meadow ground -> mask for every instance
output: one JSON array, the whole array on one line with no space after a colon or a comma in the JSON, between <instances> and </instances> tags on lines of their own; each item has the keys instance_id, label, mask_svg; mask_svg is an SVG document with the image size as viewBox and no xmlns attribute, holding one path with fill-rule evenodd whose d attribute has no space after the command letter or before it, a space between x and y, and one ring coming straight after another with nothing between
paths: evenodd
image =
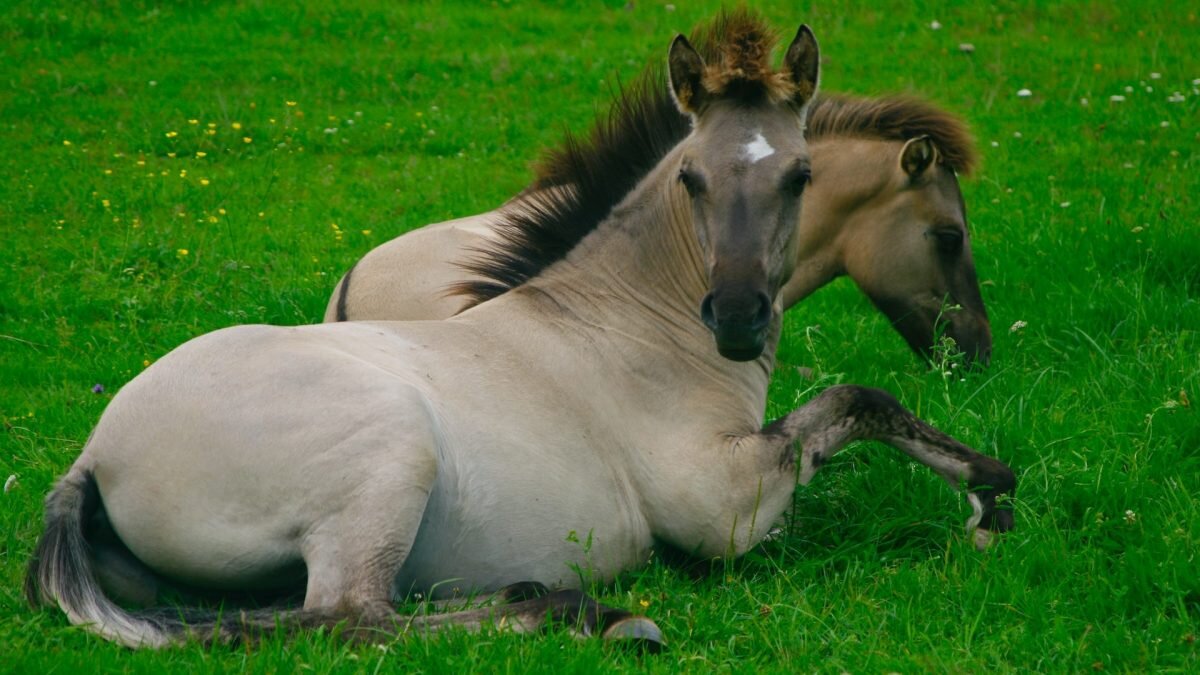
<instances>
[{"instance_id":1,"label":"meadow ground","mask_svg":"<svg viewBox=\"0 0 1200 675\"><path fill-rule=\"evenodd\" d=\"M190 337L235 323L315 323L338 276L369 248L416 226L491 209L525 185L530 160L566 128L584 129L613 87L664 54L672 35L713 14L714 2L665 3L311 3L303 10L263 2L16 3L0 8L0 479L12 476L0 498L0 672L146 671L659 671L1200 671L1200 239L1197 188L1200 86L1195 4L1001 2L964 8L957 3L762 3L781 30L809 22L822 43L826 91L918 93L966 116L979 138L983 169L964 183L977 262L996 337L994 364L982 373L923 367L847 280L836 283L789 313L767 416L778 415L832 382L888 387L920 415L1019 471L1018 527L991 551L975 553L960 529L968 508L933 475L880 446L864 445L838 456L797 499L784 534L740 560L691 569L659 561L595 591L607 602L652 615L670 640L667 653L649 658L565 635L451 634L379 648L346 646L324 633L251 647L132 653L70 628L59 612L28 610L19 595L24 565L41 529L41 498L75 456L110 397L145 366Z\"/></svg>"}]
</instances>

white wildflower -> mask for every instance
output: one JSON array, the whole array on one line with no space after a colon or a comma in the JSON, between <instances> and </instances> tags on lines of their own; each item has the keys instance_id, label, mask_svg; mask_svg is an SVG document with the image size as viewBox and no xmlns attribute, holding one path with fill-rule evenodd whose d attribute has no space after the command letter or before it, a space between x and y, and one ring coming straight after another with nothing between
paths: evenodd
<instances>
[{"instance_id":1,"label":"white wildflower","mask_svg":"<svg viewBox=\"0 0 1200 675\"><path fill-rule=\"evenodd\" d=\"M1028 325L1026 321L1020 320L1015 321L1010 328L1010 332L1016 332L1024 328Z\"/></svg>"},{"instance_id":2,"label":"white wildflower","mask_svg":"<svg viewBox=\"0 0 1200 675\"><path fill-rule=\"evenodd\" d=\"M1079 103L1083 106L1088 106L1089 102L1087 98L1081 98Z\"/></svg>"},{"instance_id":3,"label":"white wildflower","mask_svg":"<svg viewBox=\"0 0 1200 675\"><path fill-rule=\"evenodd\" d=\"M1022 138L1022 134L1020 131L1016 131L1012 134L1014 138Z\"/></svg>"},{"instance_id":4,"label":"white wildflower","mask_svg":"<svg viewBox=\"0 0 1200 675\"><path fill-rule=\"evenodd\" d=\"M971 43L961 43L957 46L960 52L970 54L975 52L975 46Z\"/></svg>"},{"instance_id":5,"label":"white wildflower","mask_svg":"<svg viewBox=\"0 0 1200 675\"><path fill-rule=\"evenodd\" d=\"M1170 126L1170 125L1169 121L1165 121L1165 120L1160 122L1160 127L1162 128L1166 128Z\"/></svg>"},{"instance_id":6,"label":"white wildflower","mask_svg":"<svg viewBox=\"0 0 1200 675\"><path fill-rule=\"evenodd\" d=\"M324 129L324 133L328 135L336 134L338 132L338 128L336 127L330 127Z\"/></svg>"},{"instance_id":7,"label":"white wildflower","mask_svg":"<svg viewBox=\"0 0 1200 675\"><path fill-rule=\"evenodd\" d=\"M1132 93L1134 88L1130 85L1126 85L1124 88L1125 93Z\"/></svg>"},{"instance_id":8,"label":"white wildflower","mask_svg":"<svg viewBox=\"0 0 1200 675\"><path fill-rule=\"evenodd\" d=\"M1071 203L1070 201L1065 201L1060 203L1060 207L1062 208L1066 208L1070 207Z\"/></svg>"},{"instance_id":9,"label":"white wildflower","mask_svg":"<svg viewBox=\"0 0 1200 675\"><path fill-rule=\"evenodd\" d=\"M1032 91L1026 88L1021 88L1023 89L1018 90L1016 94L1019 97L1023 98L1032 96Z\"/></svg>"},{"instance_id":10,"label":"white wildflower","mask_svg":"<svg viewBox=\"0 0 1200 675\"><path fill-rule=\"evenodd\" d=\"M1179 103L1185 101L1185 96L1179 92L1175 92L1169 97L1168 97L1167 101L1173 103Z\"/></svg>"},{"instance_id":11,"label":"white wildflower","mask_svg":"<svg viewBox=\"0 0 1200 675\"><path fill-rule=\"evenodd\" d=\"M1112 95L1109 100L1112 102L1123 102L1126 100L1124 95Z\"/></svg>"},{"instance_id":12,"label":"white wildflower","mask_svg":"<svg viewBox=\"0 0 1200 675\"><path fill-rule=\"evenodd\" d=\"M1127 524L1132 524L1136 522L1138 517L1136 513L1132 510L1126 510L1124 515L1124 519Z\"/></svg>"},{"instance_id":13,"label":"white wildflower","mask_svg":"<svg viewBox=\"0 0 1200 675\"><path fill-rule=\"evenodd\" d=\"M942 24L938 20L933 20L929 25L930 29L935 30L939 30L942 28Z\"/></svg>"},{"instance_id":14,"label":"white wildflower","mask_svg":"<svg viewBox=\"0 0 1200 675\"><path fill-rule=\"evenodd\" d=\"M991 147L999 147L999 143L996 141L992 141L991 143Z\"/></svg>"},{"instance_id":15,"label":"white wildflower","mask_svg":"<svg viewBox=\"0 0 1200 675\"><path fill-rule=\"evenodd\" d=\"M1150 75L1150 79L1154 80L1161 79L1161 73L1155 72L1151 72Z\"/></svg>"}]
</instances>

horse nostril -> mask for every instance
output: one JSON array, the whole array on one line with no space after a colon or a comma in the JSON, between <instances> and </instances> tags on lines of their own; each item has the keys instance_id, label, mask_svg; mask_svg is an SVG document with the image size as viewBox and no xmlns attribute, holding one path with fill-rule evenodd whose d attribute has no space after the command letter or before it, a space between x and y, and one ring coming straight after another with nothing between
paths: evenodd
<instances>
[{"instance_id":1,"label":"horse nostril","mask_svg":"<svg viewBox=\"0 0 1200 675\"><path fill-rule=\"evenodd\" d=\"M713 331L717 330L718 324L714 314L713 305L713 294L709 293L703 298L700 309L700 317L705 326Z\"/></svg>"},{"instance_id":2,"label":"horse nostril","mask_svg":"<svg viewBox=\"0 0 1200 675\"><path fill-rule=\"evenodd\" d=\"M770 299L765 293L759 292L758 299L760 304L753 320L753 327L757 330L762 330L769 324L772 312L772 304Z\"/></svg>"}]
</instances>

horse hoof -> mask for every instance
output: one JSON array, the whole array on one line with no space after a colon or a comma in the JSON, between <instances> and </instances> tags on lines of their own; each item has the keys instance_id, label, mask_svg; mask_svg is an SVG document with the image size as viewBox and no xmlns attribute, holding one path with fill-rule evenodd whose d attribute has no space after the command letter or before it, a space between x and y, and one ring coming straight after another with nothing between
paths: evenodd
<instances>
[{"instance_id":1,"label":"horse hoof","mask_svg":"<svg viewBox=\"0 0 1200 675\"><path fill-rule=\"evenodd\" d=\"M653 621L645 617L635 616L619 620L606 628L601 636L606 640L622 641L622 643L634 645L643 650L652 653L659 653L665 646L661 631Z\"/></svg>"},{"instance_id":2,"label":"horse hoof","mask_svg":"<svg viewBox=\"0 0 1200 675\"><path fill-rule=\"evenodd\" d=\"M977 551L984 551L988 549L996 539L994 532L981 528L976 528L973 533L973 539L974 545Z\"/></svg>"}]
</instances>

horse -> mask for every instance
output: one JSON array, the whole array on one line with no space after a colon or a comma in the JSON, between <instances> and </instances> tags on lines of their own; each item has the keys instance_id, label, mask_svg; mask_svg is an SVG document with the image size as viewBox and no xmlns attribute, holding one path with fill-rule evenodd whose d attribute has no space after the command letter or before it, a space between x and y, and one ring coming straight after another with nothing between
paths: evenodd
<instances>
[{"instance_id":1,"label":"horse","mask_svg":"<svg viewBox=\"0 0 1200 675\"><path fill-rule=\"evenodd\" d=\"M787 309L839 276L847 275L888 318L913 351L928 360L939 338L949 337L968 360L986 366L992 345L990 326L977 280L958 175L970 174L976 161L970 136L960 119L926 102L909 97L860 98L822 95L808 108L807 133L815 179L806 189L793 276L782 288L782 307ZM631 177L666 153L687 133L687 120L675 107L655 68L636 81L632 95L621 91L607 116L599 121L586 142L569 137L562 148L545 160L532 186L495 211L418 228L372 250L353 265L337 284L325 310L324 321L443 319L460 312L468 302L453 289L482 281L470 268L474 255L496 241L508 214L541 197L538 191L571 189L564 177L570 174L569 148L583 144L589 153L614 155L611 164L626 163ZM648 129L663 129L661 136L647 143Z\"/></svg>"},{"instance_id":2,"label":"horse","mask_svg":"<svg viewBox=\"0 0 1200 675\"><path fill-rule=\"evenodd\" d=\"M533 630L548 620L562 622L582 634L661 645L662 635L650 619L596 603L579 592L583 569L602 582L643 563L658 544L704 557L738 556L757 544L792 501L795 482L807 483L827 458L856 438L877 438L909 454L967 493L976 544L1013 526L1006 499L1016 486L1012 470L922 422L882 390L837 386L765 427L761 423L780 325L780 290L792 272L802 196L812 174L802 124L818 83L818 46L810 28L801 25L777 70L767 63L774 37L760 19L741 9L718 21L719 53L708 61L678 35L667 55L669 87L693 130L616 204L597 209L583 177L569 193L552 192L511 221L490 260L492 280L531 274L518 286L445 321L345 322L293 327L238 325L188 340L135 377L113 398L78 458L46 498L46 525L26 574L26 596L34 604L57 604L72 623L129 647L163 647L189 641L227 641L274 631L329 626L369 640L462 625L472 629L493 616L517 630ZM214 592L303 587L303 606L247 610L226 618L195 608L123 608L112 593L147 576ZM481 592L500 589L508 605L449 614L400 616L392 604L399 594L451 595L454 587Z\"/></svg>"}]
</instances>

